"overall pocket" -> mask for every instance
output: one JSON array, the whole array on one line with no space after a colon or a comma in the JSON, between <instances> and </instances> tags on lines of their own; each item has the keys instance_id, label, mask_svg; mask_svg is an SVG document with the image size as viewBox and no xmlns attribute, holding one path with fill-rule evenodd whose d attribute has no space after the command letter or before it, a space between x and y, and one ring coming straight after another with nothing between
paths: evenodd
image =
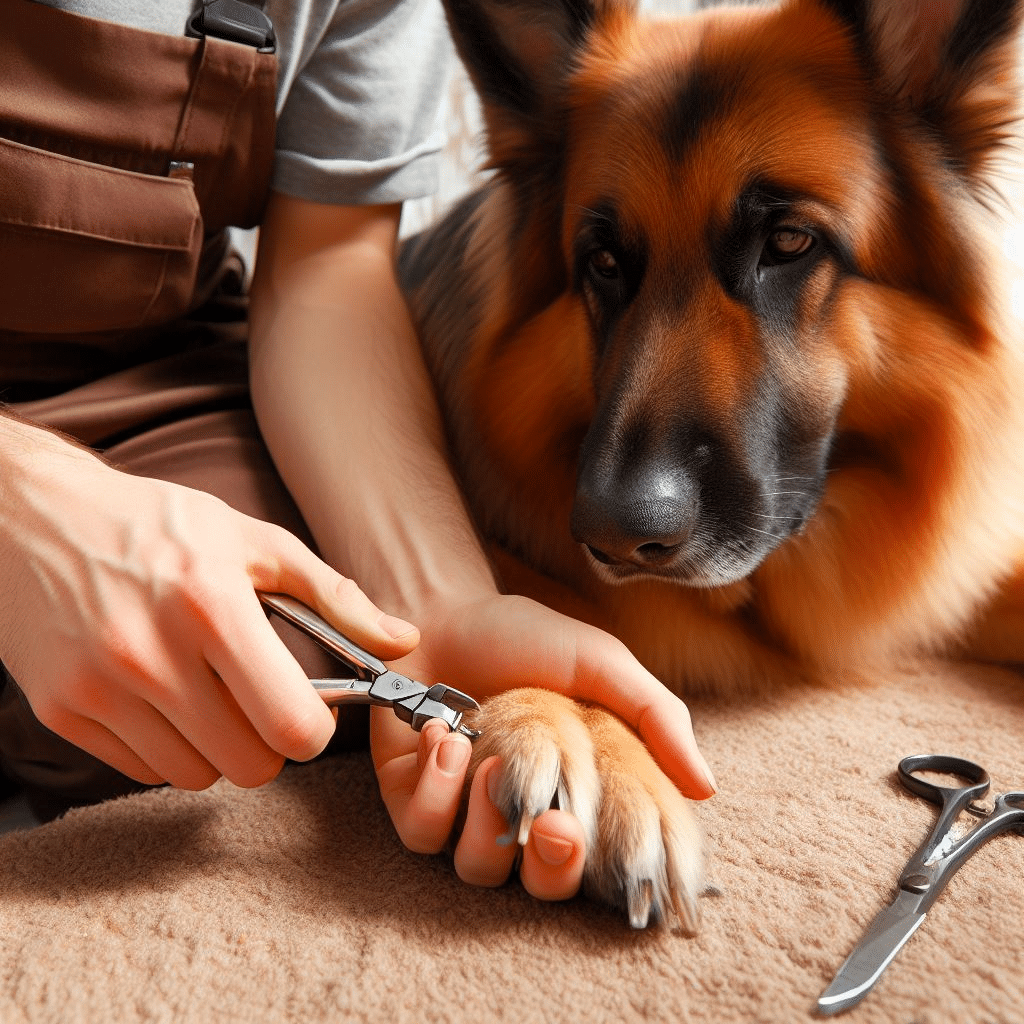
<instances>
[{"instance_id":1,"label":"overall pocket","mask_svg":"<svg viewBox=\"0 0 1024 1024\"><path fill-rule=\"evenodd\" d=\"M0 138L0 330L49 334L85 333L136 328L166 322L188 311L192 300L203 237L202 215L190 179L153 176L87 162Z\"/></svg>"}]
</instances>

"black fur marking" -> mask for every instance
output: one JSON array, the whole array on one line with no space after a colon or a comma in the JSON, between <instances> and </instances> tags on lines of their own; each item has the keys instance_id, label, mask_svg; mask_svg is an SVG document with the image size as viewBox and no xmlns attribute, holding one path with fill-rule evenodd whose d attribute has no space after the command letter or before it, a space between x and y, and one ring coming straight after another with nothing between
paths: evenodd
<instances>
[{"instance_id":1,"label":"black fur marking","mask_svg":"<svg viewBox=\"0 0 1024 1024\"><path fill-rule=\"evenodd\" d=\"M611 333L622 314L636 297L646 273L648 254L646 241L640 233L626 229L621 223L613 202L602 200L587 208L581 220L574 245L572 276L573 291L594 300L587 303L594 314L594 326L599 351L604 348ZM604 250L614 257L619 272L614 279L604 279L593 271L591 262L593 254Z\"/></svg>"},{"instance_id":2,"label":"black fur marking","mask_svg":"<svg viewBox=\"0 0 1024 1024\"><path fill-rule=\"evenodd\" d=\"M750 307L760 321L776 336L789 337L797 327L799 301L805 281L823 258L830 258L847 274L859 274L850 245L847 241L789 218L789 211L800 197L784 186L768 182L754 182L737 197L730 223L711 242L712 262L719 281L728 295ZM811 234L815 244L807 253L792 261L776 261L765 257L765 246L772 233L785 225Z\"/></svg>"},{"instance_id":3,"label":"black fur marking","mask_svg":"<svg viewBox=\"0 0 1024 1024\"><path fill-rule=\"evenodd\" d=\"M591 0L564 0L554 3L535 0L444 0L450 24L460 55L485 99L521 115L535 116L540 113L544 100L537 88L537 69L532 69L502 41L498 25L486 10L489 5L506 9L524 26L531 26L531 32L549 34L559 45L558 65L567 67L569 51L582 45L595 20L595 11Z\"/></svg>"},{"instance_id":4,"label":"black fur marking","mask_svg":"<svg viewBox=\"0 0 1024 1024\"><path fill-rule=\"evenodd\" d=\"M1020 0L970 0L950 36L946 54L947 65L958 70L966 70L993 46L1008 39L1015 31L1020 20Z\"/></svg>"},{"instance_id":5,"label":"black fur marking","mask_svg":"<svg viewBox=\"0 0 1024 1024\"><path fill-rule=\"evenodd\" d=\"M727 113L735 101L736 93L735 70L731 74L724 69L703 69L698 61L681 79L678 90L664 117L663 143L670 156L677 161L682 160L691 146L696 142L709 123Z\"/></svg>"},{"instance_id":6,"label":"black fur marking","mask_svg":"<svg viewBox=\"0 0 1024 1024\"><path fill-rule=\"evenodd\" d=\"M595 12L590 0L561 0L568 16L568 29L570 38L575 45L583 42L588 32L593 25Z\"/></svg>"},{"instance_id":7,"label":"black fur marking","mask_svg":"<svg viewBox=\"0 0 1024 1024\"><path fill-rule=\"evenodd\" d=\"M484 98L500 106L520 114L532 114L537 111L539 99L531 80L501 40L496 28L478 3L473 0L447 0L446 8L453 35L459 52Z\"/></svg>"},{"instance_id":8,"label":"black fur marking","mask_svg":"<svg viewBox=\"0 0 1024 1024\"><path fill-rule=\"evenodd\" d=\"M820 5L852 28L856 30L859 35L864 35L867 27L867 0L819 0Z\"/></svg>"}]
</instances>

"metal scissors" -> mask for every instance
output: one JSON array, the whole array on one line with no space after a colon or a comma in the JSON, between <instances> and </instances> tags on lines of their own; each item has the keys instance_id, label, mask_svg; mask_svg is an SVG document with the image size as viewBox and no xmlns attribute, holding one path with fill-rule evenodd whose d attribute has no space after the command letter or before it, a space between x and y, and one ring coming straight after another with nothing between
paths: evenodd
<instances>
[{"instance_id":1,"label":"metal scissors","mask_svg":"<svg viewBox=\"0 0 1024 1024\"><path fill-rule=\"evenodd\" d=\"M829 1017L852 1007L865 996L900 949L923 922L927 912L953 875L974 852L990 839L1006 831L1024 831L1024 791L1007 792L996 797L989 808L982 801L990 786L989 774L980 766L966 759L943 755L917 755L904 758L898 765L898 779L909 791L942 807L930 835L909 860L900 877L898 897L877 915L856 947L818 1001L818 1012ZM933 772L954 775L967 781L967 785L947 788L918 777L917 772ZM964 810L981 821L965 833L954 829L958 818Z\"/></svg>"},{"instance_id":2,"label":"metal scissors","mask_svg":"<svg viewBox=\"0 0 1024 1024\"><path fill-rule=\"evenodd\" d=\"M418 731L431 719L442 719L452 731L474 739L481 734L462 723L465 712L479 709L477 702L467 694L441 683L429 686L389 669L386 665L333 627L302 602L284 594L257 592L262 604L307 634L354 673L354 678L309 680L329 707L357 703L390 707L398 717Z\"/></svg>"}]
</instances>

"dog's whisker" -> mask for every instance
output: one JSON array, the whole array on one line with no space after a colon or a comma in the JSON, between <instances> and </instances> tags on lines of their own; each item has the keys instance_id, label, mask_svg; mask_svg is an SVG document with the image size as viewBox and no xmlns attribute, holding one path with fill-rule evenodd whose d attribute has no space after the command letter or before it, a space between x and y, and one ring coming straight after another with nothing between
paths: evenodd
<instances>
[{"instance_id":1,"label":"dog's whisker","mask_svg":"<svg viewBox=\"0 0 1024 1024\"><path fill-rule=\"evenodd\" d=\"M775 540L781 539L781 535L777 534L748 525L747 529L764 535L770 537Z\"/></svg>"},{"instance_id":2,"label":"dog's whisker","mask_svg":"<svg viewBox=\"0 0 1024 1024\"><path fill-rule=\"evenodd\" d=\"M596 219L607 223L611 223L611 219L606 215L587 207L576 204L572 204L573 208L574 208L590 215Z\"/></svg>"}]
</instances>

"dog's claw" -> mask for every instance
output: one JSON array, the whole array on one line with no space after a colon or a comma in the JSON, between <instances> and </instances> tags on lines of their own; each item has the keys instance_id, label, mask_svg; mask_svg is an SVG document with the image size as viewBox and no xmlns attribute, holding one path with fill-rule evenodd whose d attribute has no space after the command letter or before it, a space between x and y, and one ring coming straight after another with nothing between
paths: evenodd
<instances>
[{"instance_id":1,"label":"dog's claw","mask_svg":"<svg viewBox=\"0 0 1024 1024\"><path fill-rule=\"evenodd\" d=\"M637 930L646 928L651 916L654 902L654 887L650 879L646 879L638 882L627 883L627 901L630 926Z\"/></svg>"}]
</instances>

